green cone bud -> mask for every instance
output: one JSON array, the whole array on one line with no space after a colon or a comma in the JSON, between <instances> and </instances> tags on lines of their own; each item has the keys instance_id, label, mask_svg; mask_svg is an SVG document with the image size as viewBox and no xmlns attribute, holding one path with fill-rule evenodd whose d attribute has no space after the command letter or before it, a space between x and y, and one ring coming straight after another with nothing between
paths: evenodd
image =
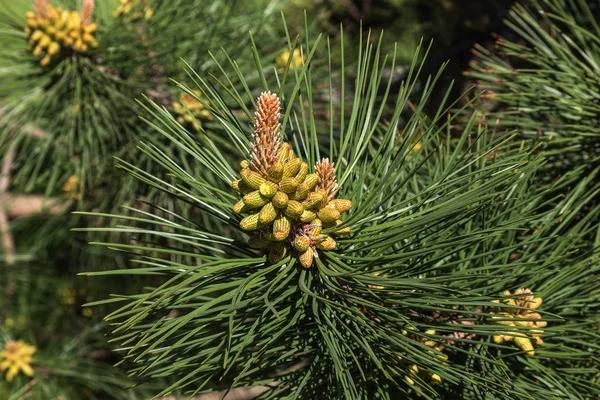
<instances>
[{"instance_id":1,"label":"green cone bud","mask_svg":"<svg viewBox=\"0 0 600 400\"><path fill-rule=\"evenodd\" d=\"M289 144L290 143L285 142L280 145L277 155L277 159L285 161L288 159L291 148Z\"/></svg>"},{"instance_id":2,"label":"green cone bud","mask_svg":"<svg viewBox=\"0 0 600 400\"><path fill-rule=\"evenodd\" d=\"M259 190L262 195L269 198L274 196L277 192L278 188L277 184L269 181L264 182L266 183L261 184Z\"/></svg>"},{"instance_id":3,"label":"green cone bud","mask_svg":"<svg viewBox=\"0 0 600 400\"><path fill-rule=\"evenodd\" d=\"M272 242L268 240L265 236L261 234L258 234L253 236L249 239L248 243L251 248L258 249L263 249L269 246Z\"/></svg>"},{"instance_id":4,"label":"green cone bud","mask_svg":"<svg viewBox=\"0 0 600 400\"><path fill-rule=\"evenodd\" d=\"M280 191L278 191L274 196L272 199L272 202L274 206L280 209L282 209L286 208L289 200L288 195Z\"/></svg>"},{"instance_id":5,"label":"green cone bud","mask_svg":"<svg viewBox=\"0 0 600 400\"><path fill-rule=\"evenodd\" d=\"M305 179L308 173L308 165L306 162L302 162L300 166L300 168L297 174L296 173L296 178L300 184L301 183L305 180Z\"/></svg>"},{"instance_id":6,"label":"green cone bud","mask_svg":"<svg viewBox=\"0 0 600 400\"><path fill-rule=\"evenodd\" d=\"M304 181L308 190L309 191L313 190L316 186L319 180L318 176L315 172L314 174L311 174L307 175Z\"/></svg>"},{"instance_id":7,"label":"green cone bud","mask_svg":"<svg viewBox=\"0 0 600 400\"><path fill-rule=\"evenodd\" d=\"M276 241L281 241L285 240L288 236L290 232L291 227L291 223L289 219L284 215L280 215L273 223L273 236Z\"/></svg>"},{"instance_id":8,"label":"green cone bud","mask_svg":"<svg viewBox=\"0 0 600 400\"><path fill-rule=\"evenodd\" d=\"M334 199L327 204L327 207L335 209L341 213L349 210L352 206L352 202L351 200L343 199Z\"/></svg>"},{"instance_id":9,"label":"green cone bud","mask_svg":"<svg viewBox=\"0 0 600 400\"><path fill-rule=\"evenodd\" d=\"M259 223L265 225L269 224L274 221L277 217L278 212L277 211L271 202L269 202L263 206L259 213Z\"/></svg>"},{"instance_id":10,"label":"green cone bud","mask_svg":"<svg viewBox=\"0 0 600 400\"><path fill-rule=\"evenodd\" d=\"M249 207L253 208L257 208L261 207L267 203L269 199L263 196L262 196L258 190L253 191L247 194L243 197L243 202Z\"/></svg>"},{"instance_id":11,"label":"green cone bud","mask_svg":"<svg viewBox=\"0 0 600 400\"><path fill-rule=\"evenodd\" d=\"M299 158L296 158L292 159L286 163L284 165L283 177L294 177L299 172L300 166L302 162Z\"/></svg>"},{"instance_id":12,"label":"green cone bud","mask_svg":"<svg viewBox=\"0 0 600 400\"><path fill-rule=\"evenodd\" d=\"M313 212L305 209L300 217L300 221L303 223L309 223L313 221L317 216L316 213Z\"/></svg>"},{"instance_id":13,"label":"green cone bud","mask_svg":"<svg viewBox=\"0 0 600 400\"><path fill-rule=\"evenodd\" d=\"M324 250L332 250L336 247L336 243L334 239L328 236L324 236L323 240L318 241L315 246L319 249Z\"/></svg>"},{"instance_id":14,"label":"green cone bud","mask_svg":"<svg viewBox=\"0 0 600 400\"><path fill-rule=\"evenodd\" d=\"M268 259L271 263L276 263L280 261L286 256L287 252L287 248L283 244L279 243L272 245L269 252Z\"/></svg>"},{"instance_id":15,"label":"green cone bud","mask_svg":"<svg viewBox=\"0 0 600 400\"><path fill-rule=\"evenodd\" d=\"M268 176L269 180L275 183L279 183L281 180L283 176L284 165L280 162L275 162L270 168L268 172Z\"/></svg>"},{"instance_id":16,"label":"green cone bud","mask_svg":"<svg viewBox=\"0 0 600 400\"><path fill-rule=\"evenodd\" d=\"M289 217L293 219L297 219L302 215L305 210L300 202L294 200L290 200L287 206L284 210L284 214Z\"/></svg>"},{"instance_id":17,"label":"green cone bud","mask_svg":"<svg viewBox=\"0 0 600 400\"><path fill-rule=\"evenodd\" d=\"M313 238L319 237L322 231L322 221L317 218L312 221L310 225L311 227L309 231L309 235Z\"/></svg>"},{"instance_id":18,"label":"green cone bud","mask_svg":"<svg viewBox=\"0 0 600 400\"><path fill-rule=\"evenodd\" d=\"M249 185L242 180L236 180L232 182L232 188L240 193L248 193L253 190Z\"/></svg>"},{"instance_id":19,"label":"green cone bud","mask_svg":"<svg viewBox=\"0 0 600 400\"><path fill-rule=\"evenodd\" d=\"M233 209L234 213L239 214L246 212L251 210L251 207L247 206L243 201L244 200L239 200L233 207Z\"/></svg>"},{"instance_id":20,"label":"green cone bud","mask_svg":"<svg viewBox=\"0 0 600 400\"><path fill-rule=\"evenodd\" d=\"M309 209L313 208L317 206L321 203L324 198L323 194L320 192L313 192L309 193L305 201L302 203L305 209Z\"/></svg>"},{"instance_id":21,"label":"green cone bud","mask_svg":"<svg viewBox=\"0 0 600 400\"><path fill-rule=\"evenodd\" d=\"M351 230L349 226L346 226L346 227L339 229L334 232L337 235L344 235L349 234ZM337 220L336 222L336 226L338 226L342 224L342 222L341 220Z\"/></svg>"},{"instance_id":22,"label":"green cone bud","mask_svg":"<svg viewBox=\"0 0 600 400\"><path fill-rule=\"evenodd\" d=\"M340 216L340 212L335 209L331 208L323 208L319 210L318 215L319 219L321 219L324 224L329 224L334 223L338 220Z\"/></svg>"},{"instance_id":23,"label":"green cone bud","mask_svg":"<svg viewBox=\"0 0 600 400\"><path fill-rule=\"evenodd\" d=\"M301 201L305 200L310 190L308 186L305 181L299 185L296 191L291 197L294 200Z\"/></svg>"},{"instance_id":24,"label":"green cone bud","mask_svg":"<svg viewBox=\"0 0 600 400\"><path fill-rule=\"evenodd\" d=\"M301 264L304 268L309 268L312 266L314 258L314 252L313 250L310 246L307 250L299 254L299 260Z\"/></svg>"},{"instance_id":25,"label":"green cone bud","mask_svg":"<svg viewBox=\"0 0 600 400\"><path fill-rule=\"evenodd\" d=\"M300 253L305 252L310 246L310 239L305 236L299 236L295 237L294 244L294 248Z\"/></svg>"},{"instance_id":26,"label":"green cone bud","mask_svg":"<svg viewBox=\"0 0 600 400\"><path fill-rule=\"evenodd\" d=\"M295 193L297 188L298 188L298 182L296 178L292 177L284 177L279 184L279 189L285 193L287 194L291 194Z\"/></svg>"},{"instance_id":27,"label":"green cone bud","mask_svg":"<svg viewBox=\"0 0 600 400\"><path fill-rule=\"evenodd\" d=\"M260 174L249 169L246 168L241 170L240 175L242 179L246 184L253 189L258 189L266 181Z\"/></svg>"},{"instance_id":28,"label":"green cone bud","mask_svg":"<svg viewBox=\"0 0 600 400\"><path fill-rule=\"evenodd\" d=\"M525 337L515 337L514 339L514 343L523 351L529 356L534 356L535 352L532 344L530 339Z\"/></svg>"},{"instance_id":29,"label":"green cone bud","mask_svg":"<svg viewBox=\"0 0 600 400\"><path fill-rule=\"evenodd\" d=\"M258 228L259 224L259 215L257 214L253 214L248 216L247 216L240 221L240 226L242 230L249 231L255 230Z\"/></svg>"}]
</instances>

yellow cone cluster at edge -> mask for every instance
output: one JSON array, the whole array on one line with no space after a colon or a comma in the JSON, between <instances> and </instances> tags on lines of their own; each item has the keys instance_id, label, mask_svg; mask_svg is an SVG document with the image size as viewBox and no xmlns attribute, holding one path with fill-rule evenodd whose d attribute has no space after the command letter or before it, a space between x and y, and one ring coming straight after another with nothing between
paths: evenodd
<instances>
[{"instance_id":1,"label":"yellow cone cluster at edge","mask_svg":"<svg viewBox=\"0 0 600 400\"><path fill-rule=\"evenodd\" d=\"M535 311L542 303L542 297L534 297L533 293L528 289L516 289L514 295L522 295L521 297L501 300L504 304L516 307L498 307L497 311L491 313L495 324L514 328L502 334L492 337L495 343L500 344L511 341L529 356L533 356L535 354L533 342L537 345L542 345L543 343L541 336L543 332L542 328L547 327L547 322L542 320L540 314ZM538 328L525 331L515 329L518 327L523 327ZM510 291L506 290L503 294L507 296L513 295ZM493 302L501 302L498 300Z\"/></svg>"},{"instance_id":2,"label":"yellow cone cluster at edge","mask_svg":"<svg viewBox=\"0 0 600 400\"><path fill-rule=\"evenodd\" d=\"M283 72L290 63L288 68L293 69L301 67L306 58L302 54L301 49L296 49L292 52L288 49L284 49L281 54L277 57L275 61L279 72Z\"/></svg>"},{"instance_id":3,"label":"yellow cone cluster at edge","mask_svg":"<svg viewBox=\"0 0 600 400\"><path fill-rule=\"evenodd\" d=\"M34 11L26 13L27 21L25 31L28 37L30 51L37 57L41 58L40 65L47 66L54 59L68 56L74 52L85 52L98 46L94 34L97 28L96 24L91 22L94 6L94 0L84 0L81 12L64 10L59 7L54 7L45 0L35 0L34 5Z\"/></svg>"},{"instance_id":4,"label":"yellow cone cluster at edge","mask_svg":"<svg viewBox=\"0 0 600 400\"><path fill-rule=\"evenodd\" d=\"M413 386L417 384L414 379L417 376L421 376L422 378L426 378L435 384L441 384L442 380L440 376L416 364L410 364L407 375L405 377L406 382ZM431 355L437 359L439 363L445 364L448 359L447 354L442 353L444 349L444 345L442 343L432 340L425 339L424 337L417 338L420 342L433 349L435 351L431 351ZM436 330L431 329L424 332L429 335L436 335ZM407 336L408 332L403 330L402 333ZM402 357L397 357L401 360L402 360Z\"/></svg>"},{"instance_id":5,"label":"yellow cone cluster at edge","mask_svg":"<svg viewBox=\"0 0 600 400\"><path fill-rule=\"evenodd\" d=\"M205 119L211 119L211 115L202 102L198 101L201 95L200 91L194 91L195 97L187 93L183 93L179 96L179 100L172 103L173 111L176 116L179 123L183 125L190 125L194 127L194 129L199 130L200 128L197 123L198 120Z\"/></svg>"},{"instance_id":6,"label":"yellow cone cluster at edge","mask_svg":"<svg viewBox=\"0 0 600 400\"><path fill-rule=\"evenodd\" d=\"M280 116L280 103L277 96L269 92L265 92L258 98L254 124L254 141L250 154L250 160L241 161L240 179L233 182L232 186L244 197L232 207L235 213L246 215L239 224L242 229L251 233L250 246L264 251L272 263L278 262L291 252L296 254L301 265L306 268L311 268L316 252L332 250L337 246L334 237L322 233L323 229L334 228L342 223L340 215L351 208L352 204L350 200L335 198L339 189L335 178L334 165L325 158L316 164L314 173L310 173L308 164L297 157L290 145L281 141L279 120ZM340 227L333 235L349 234L349 227Z\"/></svg>"},{"instance_id":7,"label":"yellow cone cluster at edge","mask_svg":"<svg viewBox=\"0 0 600 400\"><path fill-rule=\"evenodd\" d=\"M150 0L119 0L119 5L113 13L113 17L122 18L124 22L129 23L133 23L143 19L147 20L151 18L154 12L154 11L150 6Z\"/></svg>"},{"instance_id":8,"label":"yellow cone cluster at edge","mask_svg":"<svg viewBox=\"0 0 600 400\"><path fill-rule=\"evenodd\" d=\"M33 355L37 350L35 346L29 345L21 341L8 341L5 345L3 351L0 352L0 371L6 371L6 380L10 382L21 372L28 376L32 376L35 374L31 364L33 363Z\"/></svg>"}]
</instances>

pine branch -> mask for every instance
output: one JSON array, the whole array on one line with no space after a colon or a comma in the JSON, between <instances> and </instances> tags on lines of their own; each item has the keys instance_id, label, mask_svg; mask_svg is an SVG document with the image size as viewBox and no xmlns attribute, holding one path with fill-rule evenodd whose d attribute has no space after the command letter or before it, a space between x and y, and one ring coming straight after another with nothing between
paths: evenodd
<instances>
[{"instance_id":1,"label":"pine branch","mask_svg":"<svg viewBox=\"0 0 600 400\"><path fill-rule=\"evenodd\" d=\"M496 398L531 397L527 372L514 373L515 387L505 376L520 368L520 356L544 357L548 364L562 356L549 342L566 340L562 332L581 332L594 311L580 320L556 305L561 295L554 286L592 253L585 237L593 227L592 219L573 224L578 209L590 199L580 199L584 182L556 209L548 209L550 188L535 188L536 174L544 163L536 148L526 148L511 137L501 138L478 117L468 119L461 135L451 129L471 105L447 114L458 103L446 104L447 96L433 117L423 112L441 72L425 81L418 101L411 100L421 66L418 54L396 97L389 93L393 76L384 81L382 71L394 66L367 37L359 53L352 102L319 97L317 89L341 84L331 74L323 87L310 69L321 48L330 66L333 62L331 48L318 38L312 44L307 37L301 48L306 57L302 69L282 78L263 69L257 51L253 56L261 85L252 91L233 63L218 66L221 76L205 76L189 71L222 131L202 130L194 137L158 104L148 104L152 127L193 159L198 168L171 159L155 144L145 144L140 148L166 171L158 175L122 161L121 166L148 184L194 206L204 220L183 218L175 212L168 219L155 217L153 211L119 218L119 232L132 235L132 241L98 243L135 256L138 267L130 271L117 270L93 275L147 274L163 276L162 284L133 297L117 296L110 301L117 309L106 318L115 324L114 337L126 351L123 359L137 362L131 373L148 377L178 376L160 395L186 390L189 395L279 381L263 398L316 397L328 390L332 398L367 398L376 392L386 396L411 396L417 393L426 398L469 391ZM242 232L251 226L235 213L238 198L223 186L235 179L232 164L248 155L252 106L262 107L260 92L276 87L282 103L281 137L290 144L294 154L312 165L325 156L335 161L335 171L340 195L353 201L348 217L339 227L349 227L350 235L337 239L333 247L316 249L313 264L303 263L302 254L291 247L277 257L265 257ZM549 305L522 324L513 323L523 307L511 305L526 289L542 293ZM256 166L241 160L241 167L260 170L269 178L276 161L255 136ZM579 343L562 348L581 361L592 352L578 350ZM544 347L534 347L536 323L543 325ZM584 302L590 287L579 278L568 290L578 287ZM329 109L328 121L315 121L315 109ZM308 365L294 372L279 374L302 360ZM260 184L250 174L243 181L249 186ZM495 314L505 315L509 326L496 322ZM503 341L508 328L519 339ZM241 204L255 207L253 200L245 195ZM170 246L155 246L161 240L170 240ZM242 90L233 85L234 77L242 82ZM241 181L232 185L244 195ZM187 94L196 90L179 85ZM572 385L564 378L559 384Z\"/></svg>"}]
</instances>

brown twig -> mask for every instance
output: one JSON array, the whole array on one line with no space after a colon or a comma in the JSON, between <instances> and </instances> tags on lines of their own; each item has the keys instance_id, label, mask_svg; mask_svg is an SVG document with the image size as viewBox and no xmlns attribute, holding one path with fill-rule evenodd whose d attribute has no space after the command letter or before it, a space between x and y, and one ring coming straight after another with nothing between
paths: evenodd
<instances>
[{"instance_id":1,"label":"brown twig","mask_svg":"<svg viewBox=\"0 0 600 400\"><path fill-rule=\"evenodd\" d=\"M57 215L63 212L67 207L66 203L57 198L50 198L39 195L16 195L9 193L0 193L0 205L5 211L9 219L31 216L37 214L44 213L52 215Z\"/></svg>"},{"instance_id":2,"label":"brown twig","mask_svg":"<svg viewBox=\"0 0 600 400\"><path fill-rule=\"evenodd\" d=\"M0 200L0 236L5 255L6 262L10 265L15 264L14 245L14 239L11 231L6 209L5 203ZM13 146L6 155L3 161L0 176L0 197L7 192L10 182L10 171L15 158L16 152L15 148Z\"/></svg>"},{"instance_id":3,"label":"brown twig","mask_svg":"<svg viewBox=\"0 0 600 400\"><path fill-rule=\"evenodd\" d=\"M224 398L225 391L213 392L198 395L188 400L217 400L221 399L228 400L250 400L255 398L281 384L281 381L275 381L268 385L261 385L235 388L229 391ZM280 372L276 376L285 375L303 368L310 364L310 359L305 359ZM173 396L169 396L158 399L161 400L183 400L183 398Z\"/></svg>"},{"instance_id":4,"label":"brown twig","mask_svg":"<svg viewBox=\"0 0 600 400\"><path fill-rule=\"evenodd\" d=\"M50 136L46 132L36 125L31 123L27 123L21 127L21 131L25 134L32 137L40 139L44 138L48 138ZM8 125L9 129L14 133L18 128L17 124ZM0 111L0 120L5 117L6 114Z\"/></svg>"}]
</instances>

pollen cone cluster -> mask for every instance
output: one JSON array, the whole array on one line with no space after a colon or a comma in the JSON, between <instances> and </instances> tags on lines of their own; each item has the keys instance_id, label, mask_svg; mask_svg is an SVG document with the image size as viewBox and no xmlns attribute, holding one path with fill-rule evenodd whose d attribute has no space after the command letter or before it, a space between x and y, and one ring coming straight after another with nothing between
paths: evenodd
<instances>
[{"instance_id":1,"label":"pollen cone cluster","mask_svg":"<svg viewBox=\"0 0 600 400\"><path fill-rule=\"evenodd\" d=\"M232 183L233 188L243 195L242 199L232 207L235 213L247 215L239 222L242 229L251 233L249 245L266 253L270 262L275 263L291 253L296 254L301 265L306 268L311 268L317 251L333 250L336 246L336 241L329 235L321 233L324 229L333 228L341 224L340 215L351 208L352 202L348 200L335 198L338 191L333 165L329 160L323 159L315 165L314 173L310 173L308 164L297 157L288 143L281 140L279 123L280 115L280 104L277 95L265 91L258 99L254 127L253 143L250 153L250 160L245 160L240 163L240 179ZM333 231L332 236L350 233L347 226Z\"/></svg>"},{"instance_id":2,"label":"pollen cone cluster","mask_svg":"<svg viewBox=\"0 0 600 400\"><path fill-rule=\"evenodd\" d=\"M533 293L528 289L516 289L514 295L522 295L521 297L502 300L504 304L516 307L498 307L497 311L491 313L495 324L510 327L509 331L493 337L494 342L498 344L512 341L529 356L533 356L535 354L532 341L539 345L544 344L541 336L543 332L542 328L547 327L547 322L542 320L540 314L535 311L542 303L542 297L534 297ZM541 328L527 331L517 331L516 327L522 327ZM512 296L511 292L507 290L502 293L506 296ZM501 301L493 301L498 303Z\"/></svg>"},{"instance_id":3,"label":"pollen cone cluster","mask_svg":"<svg viewBox=\"0 0 600 400\"><path fill-rule=\"evenodd\" d=\"M10 341L5 344L4 350L0 352L0 371L7 371L6 376L6 380L10 382L21 372L28 376L34 376L34 371L32 367L33 359L33 355L37 350L35 346L29 345L21 341Z\"/></svg>"},{"instance_id":4,"label":"pollen cone cluster","mask_svg":"<svg viewBox=\"0 0 600 400\"><path fill-rule=\"evenodd\" d=\"M150 6L150 0L119 0L119 4L118 8L114 11L113 15L118 18L122 18L126 23L132 23L138 21L142 19L148 20L153 14L153 10Z\"/></svg>"},{"instance_id":5,"label":"pollen cone cluster","mask_svg":"<svg viewBox=\"0 0 600 400\"><path fill-rule=\"evenodd\" d=\"M283 72L289 63L289 68L292 69L301 67L306 58L302 54L300 49L294 49L293 54L289 49L285 49L276 59L276 63L279 72Z\"/></svg>"},{"instance_id":6,"label":"pollen cone cluster","mask_svg":"<svg viewBox=\"0 0 600 400\"><path fill-rule=\"evenodd\" d=\"M197 123L198 120L205 119L210 119L211 115L204 105L204 104L197 100L197 98L187 93L183 93L179 96L179 100L172 103L174 113L176 116L179 123L183 125L189 125L193 126L195 130L199 130L200 128ZM200 98L202 93L198 91L194 91L195 95Z\"/></svg>"},{"instance_id":7,"label":"pollen cone cluster","mask_svg":"<svg viewBox=\"0 0 600 400\"><path fill-rule=\"evenodd\" d=\"M57 58L61 55L65 57L75 52L85 52L98 46L94 33L98 26L91 22L94 6L94 0L85 0L81 11L70 11L48 4L47 0L35 0L34 5L34 11L26 13L27 23L25 31L28 36L29 50L37 57L41 58L40 65L45 66L49 65L53 58Z\"/></svg>"},{"instance_id":8,"label":"pollen cone cluster","mask_svg":"<svg viewBox=\"0 0 600 400\"><path fill-rule=\"evenodd\" d=\"M441 384L442 380L440 376L416 364L411 363L409 368L408 373L405 377L406 382L412 385L416 385L414 377L418 376L429 379L433 384ZM442 343L420 337L419 336L418 341L435 350L430 352L431 355L436 358L439 363L445 364L448 359L447 354L442 353L444 349L444 345ZM426 334L435 335L436 331L432 329L424 331ZM406 336L408 332L404 330L401 333ZM402 357L397 357L402 361Z\"/></svg>"}]
</instances>

